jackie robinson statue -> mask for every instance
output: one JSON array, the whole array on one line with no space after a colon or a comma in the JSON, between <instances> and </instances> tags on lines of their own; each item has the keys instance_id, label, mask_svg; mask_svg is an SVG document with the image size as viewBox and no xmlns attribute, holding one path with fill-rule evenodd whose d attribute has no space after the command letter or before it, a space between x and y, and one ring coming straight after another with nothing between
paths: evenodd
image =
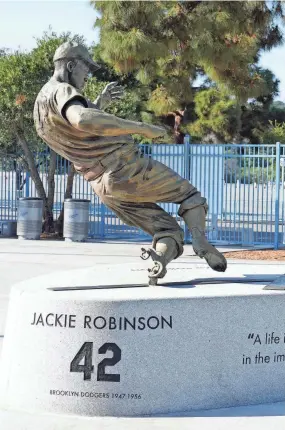
<instances>
[{"instance_id":1,"label":"jackie robinson statue","mask_svg":"<svg viewBox=\"0 0 285 430\"><path fill-rule=\"evenodd\" d=\"M149 272L150 284L156 285L158 278L165 277L167 264L181 255L183 251L183 231L174 219L155 203L172 202L180 205L178 213L184 220L192 234L192 242L195 253L206 260L209 266L215 271L225 271L227 266L226 259L207 240L204 233L207 208L206 200L194 186L165 165L150 158L141 156L130 134L140 134L148 138L164 137L165 131L162 127L122 119L104 112L104 108L113 100L122 96L122 88L113 83L109 83L93 104L81 94L89 74L95 72L99 67L92 59L85 47L76 43L66 42L57 49L54 56L54 75L43 87L37 97L34 109L34 120L38 135L56 152L73 163L76 171L84 176L103 203L111 209L126 224L139 227L148 233L153 237L152 248L143 249L142 258L152 257L153 265Z\"/></svg>"}]
</instances>

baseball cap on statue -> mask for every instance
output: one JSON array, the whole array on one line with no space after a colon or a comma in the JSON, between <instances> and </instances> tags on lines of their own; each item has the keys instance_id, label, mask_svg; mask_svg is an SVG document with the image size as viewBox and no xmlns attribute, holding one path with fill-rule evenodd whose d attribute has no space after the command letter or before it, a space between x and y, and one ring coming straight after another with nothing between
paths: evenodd
<instances>
[{"instance_id":1,"label":"baseball cap on statue","mask_svg":"<svg viewBox=\"0 0 285 430\"><path fill-rule=\"evenodd\" d=\"M80 59L87 63L90 68L90 70L95 71L99 69L100 67L98 64L93 61L87 49L87 48L82 45L75 42L65 42L56 49L53 59L54 62L64 59Z\"/></svg>"}]
</instances>

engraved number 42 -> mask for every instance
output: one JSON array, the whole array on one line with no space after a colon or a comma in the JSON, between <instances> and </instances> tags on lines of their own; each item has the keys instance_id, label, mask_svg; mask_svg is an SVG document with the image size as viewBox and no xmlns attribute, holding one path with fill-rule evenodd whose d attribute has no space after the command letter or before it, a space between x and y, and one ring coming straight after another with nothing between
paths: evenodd
<instances>
[{"instance_id":1,"label":"engraved number 42","mask_svg":"<svg viewBox=\"0 0 285 430\"><path fill-rule=\"evenodd\" d=\"M97 369L97 381L120 382L120 374L105 373L105 366L113 366L118 363L121 359L121 349L114 343L105 343L99 348L98 353L101 354L105 354L109 351L113 352L113 357L104 359L98 364ZM85 342L79 350L71 362L70 367L70 372L83 372L84 380L91 380L91 375L94 371L94 367L92 363L93 359L93 342ZM79 363L83 361L83 365Z\"/></svg>"}]
</instances>

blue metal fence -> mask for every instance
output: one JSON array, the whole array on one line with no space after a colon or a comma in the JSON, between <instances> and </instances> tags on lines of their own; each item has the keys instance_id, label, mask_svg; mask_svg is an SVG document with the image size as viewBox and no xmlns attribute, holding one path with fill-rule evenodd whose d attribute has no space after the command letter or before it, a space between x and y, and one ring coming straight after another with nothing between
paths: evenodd
<instances>
[{"instance_id":1,"label":"blue metal fence","mask_svg":"<svg viewBox=\"0 0 285 430\"><path fill-rule=\"evenodd\" d=\"M285 244L284 230L285 158L285 145L238 145L234 144L220 145L193 145L186 137L184 145L169 145L163 144L141 145L141 151L147 156L152 157L167 165L194 184L208 200L209 210L207 217L207 234L210 241L217 244L240 244L272 245L276 247ZM141 230L125 225L107 208L99 200L83 177L75 175L72 193L73 198L87 198L91 200L90 211L89 236L93 238L125 238L137 240L149 239L148 235ZM19 197L37 196L34 184L22 163L2 154L0 158L0 220L17 220L17 201ZM69 166L68 162L58 156L56 165L55 184L54 217L58 217L63 203ZM35 154L38 169L44 186L47 191L48 153ZM168 203L161 206L175 218L184 229L186 241L190 239L187 229L177 214L178 207L174 204Z\"/></svg>"}]
</instances>

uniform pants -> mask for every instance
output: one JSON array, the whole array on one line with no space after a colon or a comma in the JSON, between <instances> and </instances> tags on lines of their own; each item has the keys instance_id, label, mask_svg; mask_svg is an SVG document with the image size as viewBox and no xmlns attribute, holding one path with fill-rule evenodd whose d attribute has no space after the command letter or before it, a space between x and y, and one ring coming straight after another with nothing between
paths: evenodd
<instances>
[{"instance_id":1,"label":"uniform pants","mask_svg":"<svg viewBox=\"0 0 285 430\"><path fill-rule=\"evenodd\" d=\"M181 217L186 211L201 205L207 208L206 201L193 185L165 165L151 158L142 156L135 148L134 151L124 156L118 155L117 161L107 168L103 174L90 183L94 191L105 205L111 209L123 222L131 226L139 227L153 237L153 248L159 239L167 236L171 237L176 241L178 249L178 256L183 253L184 233L173 216L169 214L156 204L170 202L180 205L178 213Z\"/></svg>"}]
</instances>

